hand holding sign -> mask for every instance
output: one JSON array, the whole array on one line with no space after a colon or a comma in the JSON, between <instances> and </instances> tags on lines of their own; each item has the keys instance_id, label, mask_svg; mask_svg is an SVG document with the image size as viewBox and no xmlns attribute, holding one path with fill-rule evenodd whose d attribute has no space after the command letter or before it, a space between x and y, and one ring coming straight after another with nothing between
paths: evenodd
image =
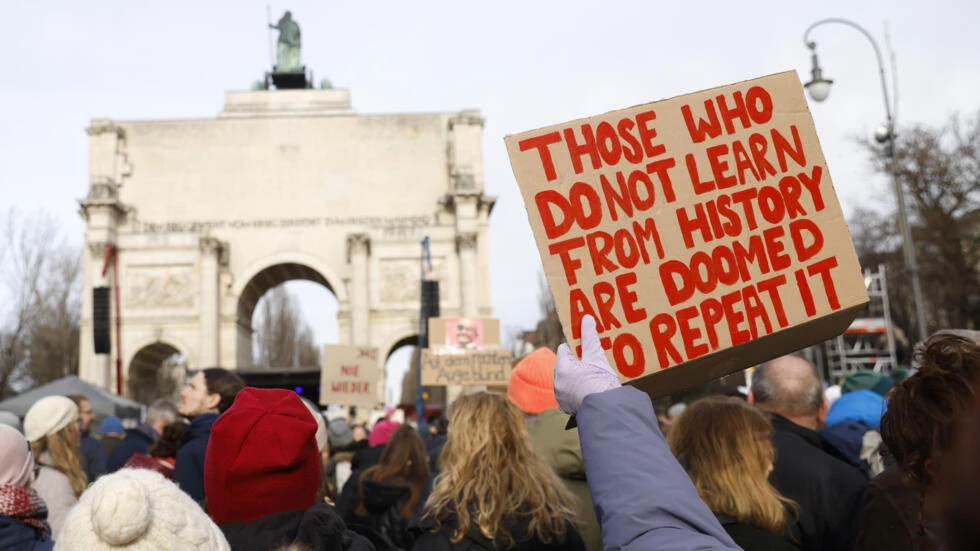
<instances>
[{"instance_id":1,"label":"hand holding sign","mask_svg":"<svg viewBox=\"0 0 980 551\"><path fill-rule=\"evenodd\" d=\"M608 362L597 331L595 318L587 315L581 320L582 360L575 357L568 344L560 345L557 352L558 357L554 377L555 395L561 410L571 415L575 415L585 397L589 395L620 387L619 379Z\"/></svg>"}]
</instances>

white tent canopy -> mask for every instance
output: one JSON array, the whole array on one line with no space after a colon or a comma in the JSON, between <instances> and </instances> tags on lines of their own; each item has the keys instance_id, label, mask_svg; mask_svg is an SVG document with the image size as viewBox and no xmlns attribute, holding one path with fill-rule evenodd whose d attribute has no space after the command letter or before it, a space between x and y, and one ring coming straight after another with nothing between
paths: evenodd
<instances>
[{"instance_id":1,"label":"white tent canopy","mask_svg":"<svg viewBox=\"0 0 980 551\"><path fill-rule=\"evenodd\" d=\"M28 391L0 402L0 411L9 411L22 418L34 403L41 398L53 395L62 395L77 394L85 396L91 404L94 412L100 417L111 415L116 415L120 417L139 419L142 405L130 399L116 395L84 381L76 376L68 376Z\"/></svg>"}]
</instances>

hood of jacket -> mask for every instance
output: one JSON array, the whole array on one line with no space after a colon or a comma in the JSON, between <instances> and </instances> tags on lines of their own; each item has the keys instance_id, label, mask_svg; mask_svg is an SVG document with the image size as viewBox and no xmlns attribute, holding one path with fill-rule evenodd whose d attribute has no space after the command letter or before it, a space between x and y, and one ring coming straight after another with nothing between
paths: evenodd
<instances>
[{"instance_id":1,"label":"hood of jacket","mask_svg":"<svg viewBox=\"0 0 980 551\"><path fill-rule=\"evenodd\" d=\"M534 447L548 462L560 477L573 480L585 480L585 471L578 429L564 430L570 416L554 408L542 412L528 429Z\"/></svg>"},{"instance_id":2,"label":"hood of jacket","mask_svg":"<svg viewBox=\"0 0 980 551\"><path fill-rule=\"evenodd\" d=\"M397 507L410 497L410 488L407 484L391 482L382 482L371 480L366 478L362 478L362 484L363 488L362 497L365 508L369 514L374 515L382 514L392 507Z\"/></svg>"},{"instance_id":3,"label":"hood of jacket","mask_svg":"<svg viewBox=\"0 0 980 551\"><path fill-rule=\"evenodd\" d=\"M296 543L305 545L316 551L368 551L373 548L365 539L347 529L345 523L331 507L325 504L318 504L305 511L301 510L285 511L249 522L241 522L227 523L220 526L232 549L239 551L267 551L278 546Z\"/></svg>"}]
</instances>

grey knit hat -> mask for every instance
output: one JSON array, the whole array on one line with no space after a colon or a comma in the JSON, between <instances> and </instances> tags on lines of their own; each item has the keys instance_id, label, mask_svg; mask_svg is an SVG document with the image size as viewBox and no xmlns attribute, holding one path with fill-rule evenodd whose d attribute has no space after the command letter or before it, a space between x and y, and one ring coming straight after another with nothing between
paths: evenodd
<instances>
[{"instance_id":1,"label":"grey knit hat","mask_svg":"<svg viewBox=\"0 0 980 551\"><path fill-rule=\"evenodd\" d=\"M348 424L345 419L337 418L330 421L329 428L329 435L328 440L332 449L341 448L350 445L353 441L353 436L351 428Z\"/></svg>"}]
</instances>

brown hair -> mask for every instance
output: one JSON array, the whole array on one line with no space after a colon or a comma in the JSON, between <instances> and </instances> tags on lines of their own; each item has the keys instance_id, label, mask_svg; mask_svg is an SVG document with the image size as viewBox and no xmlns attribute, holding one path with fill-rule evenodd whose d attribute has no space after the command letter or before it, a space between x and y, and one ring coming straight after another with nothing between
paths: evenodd
<instances>
[{"instance_id":1,"label":"brown hair","mask_svg":"<svg viewBox=\"0 0 980 551\"><path fill-rule=\"evenodd\" d=\"M422 489L429 476L427 456L423 441L415 429L407 425L402 425L392 435L383 450L379 464L365 470L358 481L358 493L356 514L360 516L369 516L363 502L363 483L364 479L380 482L393 482L407 485L410 490L409 498L401 509L401 517L409 519L414 516L418 507Z\"/></svg>"},{"instance_id":2,"label":"brown hair","mask_svg":"<svg viewBox=\"0 0 980 551\"><path fill-rule=\"evenodd\" d=\"M674 422L667 439L672 450L689 475L703 500L713 512L728 515L743 523L782 535L788 522L787 506L794 507L794 503L780 494L767 480L769 470L775 459L771 423L765 415L742 400L730 397L714 396L695 402Z\"/></svg>"},{"instance_id":3,"label":"brown hair","mask_svg":"<svg viewBox=\"0 0 980 551\"><path fill-rule=\"evenodd\" d=\"M68 478L76 497L80 496L87 486L89 481L82 467L80 448L75 426L70 424L55 433L46 435L31 443L31 447L34 456L35 462L40 463L40 457L44 452L48 452L53 463L52 467L62 473Z\"/></svg>"},{"instance_id":4,"label":"brown hair","mask_svg":"<svg viewBox=\"0 0 980 551\"><path fill-rule=\"evenodd\" d=\"M163 430L160 439L149 447L147 454L152 457L157 458L175 458L179 449L186 443L189 437L187 424L182 422L170 422Z\"/></svg>"},{"instance_id":5,"label":"brown hair","mask_svg":"<svg viewBox=\"0 0 980 551\"><path fill-rule=\"evenodd\" d=\"M519 515L529 519L527 535L546 543L561 541L571 524L575 522L575 498L566 488L546 460L533 449L522 412L503 396L484 392L459 397L450 409L447 440L439 460L441 469L426 505L426 516L434 519L437 531L445 519L455 517L456 525L451 541L458 543L475 527L498 548L511 548L516 540L506 527L506 520Z\"/></svg>"},{"instance_id":6,"label":"brown hair","mask_svg":"<svg viewBox=\"0 0 980 551\"><path fill-rule=\"evenodd\" d=\"M232 372L222 368L209 368L203 370L205 380L208 394L219 394L220 400L217 408L221 414L231 407L238 392L242 390L245 386L244 381L237 375Z\"/></svg>"},{"instance_id":7,"label":"brown hair","mask_svg":"<svg viewBox=\"0 0 980 551\"><path fill-rule=\"evenodd\" d=\"M925 464L930 458L934 465L933 472L939 472L944 452L952 450L956 440L955 435L961 421L969 415L976 403L976 386L980 377L980 346L968 339L952 334L938 334L927 339L917 351L915 361L920 366L919 370L890 392L888 408L881 421L881 434L884 442L910 480L922 487L930 486L932 478Z\"/></svg>"}]
</instances>

